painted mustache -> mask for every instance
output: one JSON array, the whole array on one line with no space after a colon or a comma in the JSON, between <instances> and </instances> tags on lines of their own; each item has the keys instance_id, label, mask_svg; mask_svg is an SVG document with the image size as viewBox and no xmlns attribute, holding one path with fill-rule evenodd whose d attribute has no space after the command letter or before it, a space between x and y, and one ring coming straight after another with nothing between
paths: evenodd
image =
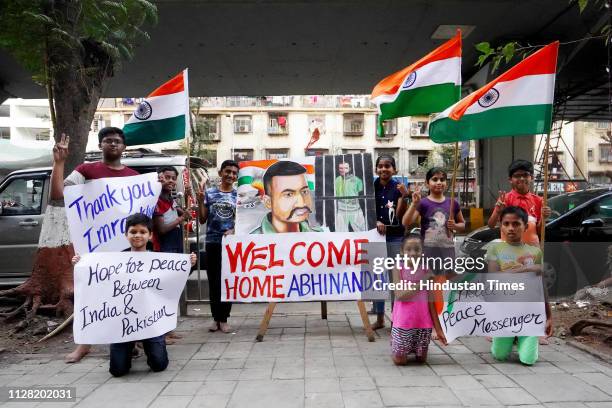
<instances>
[{"instance_id":1,"label":"painted mustache","mask_svg":"<svg viewBox=\"0 0 612 408\"><path fill-rule=\"evenodd\" d=\"M296 212L301 211L307 211L309 215L312 212L310 208L306 206L303 207L300 207L292 209L287 219L288 220L290 220L294 216Z\"/></svg>"}]
</instances>

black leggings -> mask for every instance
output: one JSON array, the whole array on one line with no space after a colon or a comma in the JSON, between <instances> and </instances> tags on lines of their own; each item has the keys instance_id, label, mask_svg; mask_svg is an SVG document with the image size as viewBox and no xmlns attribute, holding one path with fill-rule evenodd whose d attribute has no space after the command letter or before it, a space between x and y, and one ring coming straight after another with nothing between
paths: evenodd
<instances>
[{"instance_id":1,"label":"black leggings","mask_svg":"<svg viewBox=\"0 0 612 408\"><path fill-rule=\"evenodd\" d=\"M230 302L221 302L221 292L222 288L221 281L221 244L215 243L206 243L207 274L209 286L210 306L212 315L214 320L221 323L227 322L230 315L232 303Z\"/></svg>"}]
</instances>

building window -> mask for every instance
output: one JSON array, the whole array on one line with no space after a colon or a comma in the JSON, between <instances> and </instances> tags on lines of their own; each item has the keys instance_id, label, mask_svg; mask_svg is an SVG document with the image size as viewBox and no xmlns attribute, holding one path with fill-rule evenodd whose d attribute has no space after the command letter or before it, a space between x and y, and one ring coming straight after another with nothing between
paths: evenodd
<instances>
[{"instance_id":1,"label":"building window","mask_svg":"<svg viewBox=\"0 0 612 408\"><path fill-rule=\"evenodd\" d=\"M236 149L234 150L233 159L236 161L249 161L253 160L254 154L252 149Z\"/></svg>"},{"instance_id":2,"label":"building window","mask_svg":"<svg viewBox=\"0 0 612 408\"><path fill-rule=\"evenodd\" d=\"M217 165L217 151L212 149L204 149L200 151L200 157L206 162L208 162L207 166L208 165L212 167L216 167Z\"/></svg>"},{"instance_id":3,"label":"building window","mask_svg":"<svg viewBox=\"0 0 612 408\"><path fill-rule=\"evenodd\" d=\"M589 162L595 161L594 160L594 150L592 148L588 148L587 151L587 158Z\"/></svg>"},{"instance_id":4,"label":"building window","mask_svg":"<svg viewBox=\"0 0 612 408\"><path fill-rule=\"evenodd\" d=\"M395 159L396 163L396 165L399 165L399 149L393 148L378 148L380 149L375 149L375 154L376 158L381 156L382 155L391 156Z\"/></svg>"},{"instance_id":5,"label":"building window","mask_svg":"<svg viewBox=\"0 0 612 408\"><path fill-rule=\"evenodd\" d=\"M397 119L390 119L392 120L387 120L383 121L384 135L385 137L389 137L394 136L397 134Z\"/></svg>"},{"instance_id":6,"label":"building window","mask_svg":"<svg viewBox=\"0 0 612 408\"><path fill-rule=\"evenodd\" d=\"M364 119L364 114L344 114L344 136L363 136Z\"/></svg>"},{"instance_id":7,"label":"building window","mask_svg":"<svg viewBox=\"0 0 612 408\"><path fill-rule=\"evenodd\" d=\"M342 154L360 154L365 153L365 149L342 149Z\"/></svg>"},{"instance_id":8,"label":"building window","mask_svg":"<svg viewBox=\"0 0 612 408\"><path fill-rule=\"evenodd\" d=\"M10 128L8 127L0 127L0 139L10 140Z\"/></svg>"},{"instance_id":9,"label":"building window","mask_svg":"<svg viewBox=\"0 0 612 408\"><path fill-rule=\"evenodd\" d=\"M201 138L201 140L205 142L210 141L220 141L220 119L219 115L199 115L196 120L196 131Z\"/></svg>"},{"instance_id":10,"label":"building window","mask_svg":"<svg viewBox=\"0 0 612 408\"><path fill-rule=\"evenodd\" d=\"M426 163L429 156L430 151L426 150L413 150L409 152L409 167L411 174L420 170Z\"/></svg>"},{"instance_id":11,"label":"building window","mask_svg":"<svg viewBox=\"0 0 612 408\"><path fill-rule=\"evenodd\" d=\"M268 118L268 134L275 135L284 135L288 134L288 113L269 113Z\"/></svg>"},{"instance_id":12,"label":"building window","mask_svg":"<svg viewBox=\"0 0 612 408\"><path fill-rule=\"evenodd\" d=\"M266 159L270 160L279 159L284 159L289 157L289 149L266 149Z\"/></svg>"},{"instance_id":13,"label":"building window","mask_svg":"<svg viewBox=\"0 0 612 408\"><path fill-rule=\"evenodd\" d=\"M596 128L599 129L604 129L604 130L609 128L610 126L609 122L597 122L596 124Z\"/></svg>"},{"instance_id":14,"label":"building window","mask_svg":"<svg viewBox=\"0 0 612 408\"><path fill-rule=\"evenodd\" d=\"M612 145L610 144L600 144L599 146L600 156L600 160L599 158L600 163L612 163Z\"/></svg>"},{"instance_id":15,"label":"building window","mask_svg":"<svg viewBox=\"0 0 612 408\"><path fill-rule=\"evenodd\" d=\"M328 153L328 149L308 149L305 151L305 155L308 156L318 156L327 155Z\"/></svg>"},{"instance_id":16,"label":"building window","mask_svg":"<svg viewBox=\"0 0 612 408\"><path fill-rule=\"evenodd\" d=\"M427 137L428 135L428 128L429 122L427 121L415 121L411 123L411 136L414 137Z\"/></svg>"},{"instance_id":17,"label":"building window","mask_svg":"<svg viewBox=\"0 0 612 408\"><path fill-rule=\"evenodd\" d=\"M10 117L10 105L0 105L0 117Z\"/></svg>"},{"instance_id":18,"label":"building window","mask_svg":"<svg viewBox=\"0 0 612 408\"><path fill-rule=\"evenodd\" d=\"M234 116L234 133L251 133L252 129L252 117L249 115L236 115L238 116Z\"/></svg>"},{"instance_id":19,"label":"building window","mask_svg":"<svg viewBox=\"0 0 612 408\"><path fill-rule=\"evenodd\" d=\"M40 141L46 141L50 140L50 130L48 129L40 129L42 130L38 130L35 135L35 140Z\"/></svg>"}]
</instances>

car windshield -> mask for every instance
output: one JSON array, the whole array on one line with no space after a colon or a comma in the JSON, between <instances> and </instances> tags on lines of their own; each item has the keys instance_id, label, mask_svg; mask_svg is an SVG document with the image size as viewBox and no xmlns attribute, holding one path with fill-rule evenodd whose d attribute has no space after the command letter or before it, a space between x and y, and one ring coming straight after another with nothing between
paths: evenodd
<instances>
[{"instance_id":1,"label":"car windshield","mask_svg":"<svg viewBox=\"0 0 612 408\"><path fill-rule=\"evenodd\" d=\"M601 190L586 190L584 191L580 191L573 193L563 194L549 199L548 204L551 209L551 215L548 220L550 221L558 218L573 209L583 204L588 201L601 195L603 191Z\"/></svg>"}]
</instances>

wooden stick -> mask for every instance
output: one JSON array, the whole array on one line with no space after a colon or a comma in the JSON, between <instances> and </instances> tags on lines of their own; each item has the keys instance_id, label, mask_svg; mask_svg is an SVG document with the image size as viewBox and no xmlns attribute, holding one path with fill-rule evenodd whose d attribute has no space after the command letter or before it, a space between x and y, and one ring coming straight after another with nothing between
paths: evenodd
<instances>
[{"instance_id":1,"label":"wooden stick","mask_svg":"<svg viewBox=\"0 0 612 408\"><path fill-rule=\"evenodd\" d=\"M260 326L256 339L257 342L262 342L269 325L271 318L275 308L276 304L275 302L271 302L268 306L265 313L263 318L260 324Z\"/></svg>"},{"instance_id":2,"label":"wooden stick","mask_svg":"<svg viewBox=\"0 0 612 408\"><path fill-rule=\"evenodd\" d=\"M458 166L458 162L459 146L458 142L455 142L453 172L451 184L450 210L449 216L449 220L454 220L454 199L455 195L456 175ZM447 230L447 234L449 238L452 236L453 231Z\"/></svg>"},{"instance_id":3,"label":"wooden stick","mask_svg":"<svg viewBox=\"0 0 612 408\"><path fill-rule=\"evenodd\" d=\"M543 194L542 207L547 206L548 192L548 180L549 176L548 171L548 162L549 150L550 136L549 132L546 136L544 158L544 164L543 162L544 169ZM540 223L541 221L540 230L541 240L540 244L542 253L544 249L545 235L545 230L546 224L541 212L540 217Z\"/></svg>"},{"instance_id":4,"label":"wooden stick","mask_svg":"<svg viewBox=\"0 0 612 408\"><path fill-rule=\"evenodd\" d=\"M358 308L366 334L367 337L369 342L374 342L375 340L375 336L374 332L371 327L369 319L364 302L360 300L358 301L357 302Z\"/></svg>"}]
</instances>

